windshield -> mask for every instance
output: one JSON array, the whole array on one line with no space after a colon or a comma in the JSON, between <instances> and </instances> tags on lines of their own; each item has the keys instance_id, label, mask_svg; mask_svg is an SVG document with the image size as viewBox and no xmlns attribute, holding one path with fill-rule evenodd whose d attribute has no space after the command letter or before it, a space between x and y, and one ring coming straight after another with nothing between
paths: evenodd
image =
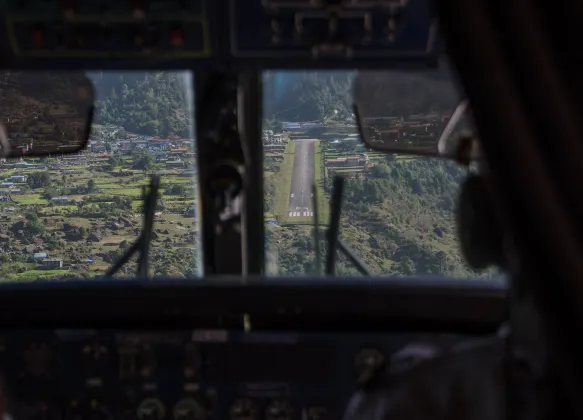
<instances>
[{"instance_id":1,"label":"windshield","mask_svg":"<svg viewBox=\"0 0 583 420\"><path fill-rule=\"evenodd\" d=\"M196 196L197 177L193 115L192 78L189 72L116 72L88 72L96 93L96 109L88 148L78 154L43 158L11 159L2 162L0 193L0 279L23 282L41 279L83 279L103 275L139 236L143 222L142 191L151 173L161 174L162 190L157 204L150 261L151 274L178 277L196 277L200 274ZM461 257L455 229L455 207L460 184L467 174L464 169L449 161L402 154L388 155L370 150L360 142L352 113L354 72L319 71L315 72L268 72L264 74L264 148L267 275L314 275L322 272L316 269L314 230L316 216L320 227L319 246L323 257L328 248L323 235L330 219L329 203L334 175L343 175L346 179L339 236L376 275L405 275L438 274L463 277L490 275L470 270ZM459 96L448 73L424 79L391 72L375 72L373 80L378 88L374 100L389 98L386 109L390 116L405 122L386 128L384 136L414 135L426 118L449 117ZM348 258L339 257L336 272L341 275L361 275ZM435 100L428 94L420 98L406 96L419 89L443 96L443 100ZM118 276L135 276L135 260L123 267ZM439 83L438 88L426 88L430 83Z\"/></svg>"},{"instance_id":2,"label":"windshield","mask_svg":"<svg viewBox=\"0 0 583 420\"><path fill-rule=\"evenodd\" d=\"M41 279L82 279L102 275L131 245L139 236L143 222L142 187L148 185L150 173L161 174L161 196L157 204L150 260L151 274L184 277L198 276L198 252L195 197L196 185L196 166L194 148L194 127L191 119L193 102L191 73L185 72L153 72L91 72L87 74L94 85L97 102L89 144L85 150L77 154L43 158L9 159L2 163L0 195L0 278L4 281L26 282ZM118 276L135 276L136 265L134 260L121 269Z\"/></svg>"},{"instance_id":3,"label":"windshield","mask_svg":"<svg viewBox=\"0 0 583 420\"><path fill-rule=\"evenodd\" d=\"M485 276L493 274L476 272L466 265L460 253L455 224L455 212L459 187L467 174L464 168L444 159L420 157L409 154L387 154L373 151L362 144L358 136L353 108L353 83L356 72L335 71L296 72L270 72L264 76L264 130L266 246L267 271L272 275L313 275L323 272L316 267L315 224L317 215L319 226L319 244L322 262L327 249L325 232L330 220L330 201L333 177L343 175L345 181L339 237L350 247L374 275L419 275L434 274L458 277ZM460 97L452 76L445 68L421 74L391 71L367 73L364 79L373 88L374 94L360 100L365 108L373 110L381 117L378 129L383 139L399 139L404 144L417 137L429 138L436 144ZM348 259L341 255L337 260L336 273L340 275L362 275Z\"/></svg>"}]
</instances>

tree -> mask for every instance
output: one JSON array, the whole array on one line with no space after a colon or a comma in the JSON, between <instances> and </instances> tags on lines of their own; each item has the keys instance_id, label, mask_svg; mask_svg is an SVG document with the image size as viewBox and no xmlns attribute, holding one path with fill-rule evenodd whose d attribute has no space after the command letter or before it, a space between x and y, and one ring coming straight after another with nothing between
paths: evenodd
<instances>
[{"instance_id":1,"label":"tree","mask_svg":"<svg viewBox=\"0 0 583 420\"><path fill-rule=\"evenodd\" d=\"M396 264L397 272L404 275L411 275L415 274L416 268L415 270L415 265L409 256L405 256Z\"/></svg>"},{"instance_id":2,"label":"tree","mask_svg":"<svg viewBox=\"0 0 583 420\"><path fill-rule=\"evenodd\" d=\"M26 224L26 230L29 234L34 235L39 235L43 233L45 228L44 229L44 225L40 222L38 218L34 221L28 220Z\"/></svg>"},{"instance_id":3,"label":"tree","mask_svg":"<svg viewBox=\"0 0 583 420\"><path fill-rule=\"evenodd\" d=\"M27 179L27 183L30 187L34 189L38 188L42 188L50 184L51 179L50 175L48 171L42 172L34 172L29 175Z\"/></svg>"},{"instance_id":4,"label":"tree","mask_svg":"<svg viewBox=\"0 0 583 420\"><path fill-rule=\"evenodd\" d=\"M118 156L110 156L108 160L108 164L113 167L123 166L123 160Z\"/></svg>"},{"instance_id":5,"label":"tree","mask_svg":"<svg viewBox=\"0 0 583 420\"><path fill-rule=\"evenodd\" d=\"M154 160L151 154L147 152L143 152L141 153L137 153L134 155L133 162L133 169L136 169L147 170L151 168L154 162Z\"/></svg>"},{"instance_id":6,"label":"tree","mask_svg":"<svg viewBox=\"0 0 583 420\"><path fill-rule=\"evenodd\" d=\"M88 193L90 193L95 192L97 188L96 185L95 181L92 179L90 179L87 184L87 189Z\"/></svg>"},{"instance_id":7,"label":"tree","mask_svg":"<svg viewBox=\"0 0 583 420\"><path fill-rule=\"evenodd\" d=\"M58 192L55 188L46 188L41 197L49 201L54 197L56 197L59 195Z\"/></svg>"},{"instance_id":8,"label":"tree","mask_svg":"<svg viewBox=\"0 0 583 420\"><path fill-rule=\"evenodd\" d=\"M378 178L383 178L391 175L391 169L385 164L378 164L380 165L375 165L371 168L370 172L373 177Z\"/></svg>"},{"instance_id":9,"label":"tree","mask_svg":"<svg viewBox=\"0 0 583 420\"><path fill-rule=\"evenodd\" d=\"M25 218L30 222L38 222L39 219L36 213L32 212L28 212L25 214Z\"/></svg>"}]
</instances>

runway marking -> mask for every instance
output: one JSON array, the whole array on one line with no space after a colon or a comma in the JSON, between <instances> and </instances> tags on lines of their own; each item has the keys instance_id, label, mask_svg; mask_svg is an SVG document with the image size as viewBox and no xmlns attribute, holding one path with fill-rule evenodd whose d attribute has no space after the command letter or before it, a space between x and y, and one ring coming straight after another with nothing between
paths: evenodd
<instances>
[{"instance_id":1,"label":"runway marking","mask_svg":"<svg viewBox=\"0 0 583 420\"><path fill-rule=\"evenodd\" d=\"M299 212L293 212L293 211L288 213L289 215L289 217L313 217L313 212L307 211Z\"/></svg>"},{"instance_id":2,"label":"runway marking","mask_svg":"<svg viewBox=\"0 0 583 420\"><path fill-rule=\"evenodd\" d=\"M294 196L293 192L291 195L291 198L295 197Z\"/></svg>"}]
</instances>

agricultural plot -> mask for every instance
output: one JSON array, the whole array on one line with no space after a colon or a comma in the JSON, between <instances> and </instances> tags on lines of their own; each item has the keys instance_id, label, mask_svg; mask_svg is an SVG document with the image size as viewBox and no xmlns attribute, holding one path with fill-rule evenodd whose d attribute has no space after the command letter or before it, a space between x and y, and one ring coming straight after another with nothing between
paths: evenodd
<instances>
[{"instance_id":1,"label":"agricultural plot","mask_svg":"<svg viewBox=\"0 0 583 420\"><path fill-rule=\"evenodd\" d=\"M14 175L35 176L35 173L48 173L50 181L40 188L33 188L27 182L17 186L22 190L22 194L12 194L10 201L0 202L0 248L4 257L0 267L5 281L30 281L38 279L61 277L90 277L102 274L140 234L142 222L142 189L149 181L147 173L122 166L123 175L118 171L103 172L92 170L87 166L69 166L64 170L39 170L17 169L5 164L4 179ZM183 176L179 170L166 171L161 177L162 187L155 220L152 250L153 273L173 275L182 270L194 270L196 263L193 252L196 247L196 204L193 179ZM33 259L34 253L46 253L63 261L61 269L46 269L41 262ZM66 198L56 203L47 193L55 194ZM185 258L192 258L190 266Z\"/></svg>"}]
</instances>

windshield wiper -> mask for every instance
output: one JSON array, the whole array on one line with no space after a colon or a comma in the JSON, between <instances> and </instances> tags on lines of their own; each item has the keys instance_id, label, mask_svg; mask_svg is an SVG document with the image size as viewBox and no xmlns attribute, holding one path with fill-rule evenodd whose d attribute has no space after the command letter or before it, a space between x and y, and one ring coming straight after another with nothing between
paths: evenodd
<instances>
[{"instance_id":1,"label":"windshield wiper","mask_svg":"<svg viewBox=\"0 0 583 420\"><path fill-rule=\"evenodd\" d=\"M328 253L327 252L325 272L326 275L335 275L335 270L337 250L341 251L360 273L366 276L372 276L372 271L357 255L339 236L341 208L344 185L344 177L336 175L333 180L333 184L332 197L330 205L330 226L327 233ZM319 274L320 266L318 221L317 212L318 213L316 187L314 183L313 190L313 202L315 226L315 243L317 273Z\"/></svg>"},{"instance_id":2,"label":"windshield wiper","mask_svg":"<svg viewBox=\"0 0 583 420\"><path fill-rule=\"evenodd\" d=\"M148 277L148 259L154 220L155 211L157 204L158 195L160 184L160 176L156 174L151 174L149 188L143 187L144 205L144 222L142 232L138 238L115 264L106 272L105 277L111 277L117 273L133 256L136 252L140 251L140 256L138 262L137 277Z\"/></svg>"},{"instance_id":3,"label":"windshield wiper","mask_svg":"<svg viewBox=\"0 0 583 420\"><path fill-rule=\"evenodd\" d=\"M320 242L319 221L318 210L317 187L315 183L312 186L312 205L314 217L314 241L315 259L316 275L319 276L320 274L321 261L320 254Z\"/></svg>"}]
</instances>

